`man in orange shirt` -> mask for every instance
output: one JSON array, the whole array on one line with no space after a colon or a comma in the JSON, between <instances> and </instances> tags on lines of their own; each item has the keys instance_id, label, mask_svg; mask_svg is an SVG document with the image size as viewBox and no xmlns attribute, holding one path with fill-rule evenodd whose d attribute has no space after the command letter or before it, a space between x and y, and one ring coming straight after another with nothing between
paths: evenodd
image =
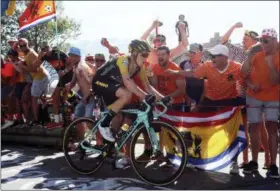
<instances>
[{"instance_id":1,"label":"man in orange shirt","mask_svg":"<svg viewBox=\"0 0 280 191\"><path fill-rule=\"evenodd\" d=\"M223 45L219 44L211 49L209 51L212 57L211 61L206 62L198 67L194 72L194 77L199 78L206 78L205 94L203 99L201 103L202 109L204 111L211 111L219 109L215 107L216 106L222 100L226 100L230 99L232 100L238 97L237 84L240 77L241 64L235 62L228 59L229 51L227 47ZM226 106L230 104L224 103ZM213 107L208 106L213 106Z\"/></svg>"},{"instance_id":2,"label":"man in orange shirt","mask_svg":"<svg viewBox=\"0 0 280 191\"><path fill-rule=\"evenodd\" d=\"M185 91L185 79L181 76L168 73L168 72L165 71L169 69L171 70L175 70L179 71L181 70L179 66L170 60L170 52L169 48L165 46L162 46L157 49L158 64L153 65L152 67L153 77L152 84L156 89L158 91L165 96L168 96L172 98L172 106L171 106L173 110L182 111L184 111Z\"/></svg>"},{"instance_id":3,"label":"man in orange shirt","mask_svg":"<svg viewBox=\"0 0 280 191\"><path fill-rule=\"evenodd\" d=\"M252 85L248 88L246 101L248 106L247 113L248 111L248 120L252 131L250 132L252 152L252 160L244 168L244 173L251 173L258 170L258 155L260 144L259 134L262 121L262 112L264 112L266 127L268 133L271 164L269 168L269 176L273 178L279 178L278 168L276 165L278 138L277 125L279 114L279 90L280 86L279 80L280 76L279 67L279 48L277 38L277 32L273 29L264 29L260 38L260 41L262 45L263 51L255 54L249 54L248 59L244 63L242 67L242 76L247 78L250 67L252 70L249 76Z\"/></svg>"}]
</instances>

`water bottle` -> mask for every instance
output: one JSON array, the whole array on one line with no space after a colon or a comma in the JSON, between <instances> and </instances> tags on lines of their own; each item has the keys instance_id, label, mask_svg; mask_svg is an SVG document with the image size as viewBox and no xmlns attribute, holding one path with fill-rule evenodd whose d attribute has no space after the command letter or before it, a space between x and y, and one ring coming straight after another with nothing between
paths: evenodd
<instances>
[{"instance_id":1,"label":"water bottle","mask_svg":"<svg viewBox=\"0 0 280 191\"><path fill-rule=\"evenodd\" d=\"M120 138L129 130L129 125L126 124L122 125L122 126L120 130L117 134L117 137Z\"/></svg>"}]
</instances>

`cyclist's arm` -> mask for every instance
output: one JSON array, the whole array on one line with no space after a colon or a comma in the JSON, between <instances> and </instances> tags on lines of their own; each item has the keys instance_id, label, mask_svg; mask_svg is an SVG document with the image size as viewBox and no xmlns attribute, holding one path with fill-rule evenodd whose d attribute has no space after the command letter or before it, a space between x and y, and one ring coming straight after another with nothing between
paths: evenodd
<instances>
[{"instance_id":1,"label":"cyclist's arm","mask_svg":"<svg viewBox=\"0 0 280 191\"><path fill-rule=\"evenodd\" d=\"M143 99L145 98L147 94L137 86L133 80L130 77L128 70L128 61L126 57L124 56L122 57L121 57L117 60L117 64L120 70L120 72L122 76L123 82L125 86L128 90L136 95L141 99Z\"/></svg>"},{"instance_id":2,"label":"cyclist's arm","mask_svg":"<svg viewBox=\"0 0 280 191\"><path fill-rule=\"evenodd\" d=\"M141 99L144 100L147 94L148 93L146 93L138 87L132 79L130 79L130 76L126 74L124 74L123 76L122 74L123 81L125 86L128 90L136 95Z\"/></svg>"},{"instance_id":3,"label":"cyclist's arm","mask_svg":"<svg viewBox=\"0 0 280 191\"><path fill-rule=\"evenodd\" d=\"M145 68L143 66L143 70L142 68L140 72L140 77L145 90L147 93L155 95L157 100L159 100L163 98L164 96L157 91L150 83L147 77Z\"/></svg>"}]
</instances>

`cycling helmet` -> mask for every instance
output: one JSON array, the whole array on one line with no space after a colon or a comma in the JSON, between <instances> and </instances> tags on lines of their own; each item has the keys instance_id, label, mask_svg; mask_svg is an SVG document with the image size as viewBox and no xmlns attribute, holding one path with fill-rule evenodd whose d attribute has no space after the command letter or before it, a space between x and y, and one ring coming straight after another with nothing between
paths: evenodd
<instances>
[{"instance_id":1,"label":"cycling helmet","mask_svg":"<svg viewBox=\"0 0 280 191\"><path fill-rule=\"evenodd\" d=\"M128 49L129 47L129 52L135 51L138 52L150 52L151 48L147 42L143 40L139 40L135 39L137 40L132 40L131 43L130 42Z\"/></svg>"}]
</instances>

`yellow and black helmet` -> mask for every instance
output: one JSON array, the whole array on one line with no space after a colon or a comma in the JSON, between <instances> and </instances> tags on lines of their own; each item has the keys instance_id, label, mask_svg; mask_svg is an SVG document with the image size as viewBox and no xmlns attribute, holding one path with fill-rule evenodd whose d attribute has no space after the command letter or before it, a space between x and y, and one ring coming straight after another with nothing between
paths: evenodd
<instances>
[{"instance_id":1,"label":"yellow and black helmet","mask_svg":"<svg viewBox=\"0 0 280 191\"><path fill-rule=\"evenodd\" d=\"M140 53L141 52L150 52L151 48L149 45L146 41L142 40L134 39L136 40L132 40L131 43L130 42L128 49L129 47L129 52L135 51Z\"/></svg>"}]
</instances>

